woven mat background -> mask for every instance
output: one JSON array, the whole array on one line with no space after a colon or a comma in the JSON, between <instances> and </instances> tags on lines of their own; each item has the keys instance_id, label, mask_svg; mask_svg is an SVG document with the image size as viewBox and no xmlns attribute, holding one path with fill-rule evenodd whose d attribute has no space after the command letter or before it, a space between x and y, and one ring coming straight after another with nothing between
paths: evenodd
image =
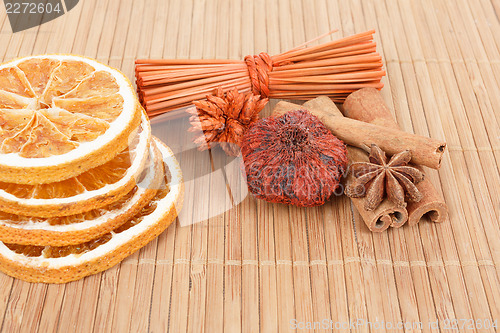
<instances>
[{"instance_id":1,"label":"woven mat background","mask_svg":"<svg viewBox=\"0 0 500 333\"><path fill-rule=\"evenodd\" d=\"M103 273L64 285L29 284L0 274L0 318L2 332L223 332L293 332L294 323L320 322L342 329L332 331L383 332L382 320L395 332L496 331L487 324L500 319L500 20L500 0L254 0L175 0L81 0L77 7L64 16L38 27L12 35L4 8L0 10L0 60L41 53L73 53L87 55L121 69L132 80L135 58L241 58L264 50L272 54L287 50L336 27L340 31L320 42L375 28L378 47L388 72L382 94L402 127L407 131L447 140L448 146L440 172L428 171L428 175L442 192L450 210L449 220L439 225L426 221L413 228L405 227L378 234L369 232L346 198L336 198L320 208L303 209L270 204L247 197L233 208L213 193L226 182L242 188L237 168L220 179L214 172L209 185L187 184L188 191L199 194L187 200L183 214L198 214L199 223L181 227L178 221L157 239L119 265ZM182 156L182 164L211 169L213 161L195 152ZM168 143L173 133L155 131ZM218 215L212 213L223 203L228 210ZM266 113L276 104L273 100ZM180 126L176 136L184 132Z\"/></svg>"}]
</instances>

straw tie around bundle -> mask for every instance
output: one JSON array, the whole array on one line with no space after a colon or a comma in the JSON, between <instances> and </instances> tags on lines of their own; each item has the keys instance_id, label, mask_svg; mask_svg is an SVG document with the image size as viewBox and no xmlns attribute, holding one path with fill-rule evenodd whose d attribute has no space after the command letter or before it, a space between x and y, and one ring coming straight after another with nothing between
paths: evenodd
<instances>
[{"instance_id":1,"label":"straw tie around bundle","mask_svg":"<svg viewBox=\"0 0 500 333\"><path fill-rule=\"evenodd\" d=\"M185 111L174 111L179 108L190 105L193 101L203 99L220 86L225 92L235 88L242 93L251 92L264 98L292 99L307 100L322 95L330 96L334 102L343 102L349 93L364 87L382 88L381 78L385 75L380 55L376 51L376 44L373 39L374 30L365 32L315 46L304 46L326 35L321 36L296 48L280 54L271 56L264 52L257 55L248 55L243 60L201 59L136 59L136 75L138 91L141 102L150 117L173 111L171 115L185 115Z\"/></svg>"},{"instance_id":2,"label":"straw tie around bundle","mask_svg":"<svg viewBox=\"0 0 500 333\"><path fill-rule=\"evenodd\" d=\"M247 55L244 59L249 71L249 76L251 80L252 92L255 95L259 95L263 98L268 98L270 93L269 88L269 72L272 71L273 66L273 62L271 57L266 52L262 52L258 55Z\"/></svg>"}]
</instances>

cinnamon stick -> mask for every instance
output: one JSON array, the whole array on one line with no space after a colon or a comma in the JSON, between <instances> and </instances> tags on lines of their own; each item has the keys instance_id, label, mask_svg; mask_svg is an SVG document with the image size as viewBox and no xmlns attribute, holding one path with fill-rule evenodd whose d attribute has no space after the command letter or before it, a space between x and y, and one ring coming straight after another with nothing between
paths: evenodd
<instances>
[{"instance_id":1,"label":"cinnamon stick","mask_svg":"<svg viewBox=\"0 0 500 333\"><path fill-rule=\"evenodd\" d=\"M443 154L446 146L445 142L405 132L395 128L376 125L357 120L339 116L332 112L333 107L337 109L332 101L328 106L328 110L321 108L315 108L308 111L317 116L326 127L336 136L347 144L353 146L367 150L374 143L387 153L391 155L398 153L407 149L411 151L413 163L427 166L436 169L440 167ZM281 101L275 107L274 114L280 115L285 113L300 106L287 102ZM327 97L323 96L321 103Z\"/></svg>"},{"instance_id":2,"label":"cinnamon stick","mask_svg":"<svg viewBox=\"0 0 500 333\"><path fill-rule=\"evenodd\" d=\"M374 232L381 232L387 229L389 226L398 227L402 226L408 220L408 215L407 210L403 207L399 207L390 201L386 199L373 211L369 211L365 209L365 198L351 198L351 201L358 211L363 220L370 230ZM303 106L290 103L286 103L282 102L278 103L273 112L273 116L279 116L287 112L301 108L306 110L316 115L320 113L328 113L337 118L344 118L342 114L331 100L327 96L322 96L306 102ZM349 161L356 162L367 161L368 157L367 153L357 147L348 146Z\"/></svg>"},{"instance_id":3,"label":"cinnamon stick","mask_svg":"<svg viewBox=\"0 0 500 333\"><path fill-rule=\"evenodd\" d=\"M390 111L379 92L375 89L363 88L349 95L343 104L344 113L347 117L377 125L395 129L399 128ZM447 208L445 202L427 177L425 177L423 181L416 185L424 197L420 202L408 203L407 208L409 217L408 222L411 225L415 225L426 215L432 222L443 222L447 215ZM422 167L416 166L422 171Z\"/></svg>"}]
</instances>

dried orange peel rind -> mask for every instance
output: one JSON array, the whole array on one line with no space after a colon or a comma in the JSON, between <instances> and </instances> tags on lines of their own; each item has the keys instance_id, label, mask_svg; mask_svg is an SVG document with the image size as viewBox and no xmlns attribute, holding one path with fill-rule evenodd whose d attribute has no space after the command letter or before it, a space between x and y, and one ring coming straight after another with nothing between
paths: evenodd
<instances>
[{"instance_id":1,"label":"dried orange peel rind","mask_svg":"<svg viewBox=\"0 0 500 333\"><path fill-rule=\"evenodd\" d=\"M149 154L148 148L150 143L151 131L150 125L146 115L142 112L142 121L137 133L131 141L131 145L121 152L112 160L88 171L66 180L48 184L24 185L0 182L0 210L8 213L28 216L43 217L67 216L81 213L106 206L129 192L136 184L136 179L142 171ZM113 173L117 174L112 177Z\"/></svg>"},{"instance_id":2,"label":"dried orange peel rind","mask_svg":"<svg viewBox=\"0 0 500 333\"><path fill-rule=\"evenodd\" d=\"M0 241L13 244L43 246L62 246L83 243L99 237L120 226L136 214L153 199L164 176L161 154L154 143L149 149L149 162L146 166L136 186L128 193L117 201L105 207L74 215L64 217L46 218L36 218L0 212Z\"/></svg>"},{"instance_id":3,"label":"dried orange peel rind","mask_svg":"<svg viewBox=\"0 0 500 333\"><path fill-rule=\"evenodd\" d=\"M86 276L100 272L113 266L148 243L166 229L175 219L182 204L184 189L180 167L171 150L157 139L153 140L161 152L167 177L166 188L159 191L151 203L146 206L140 213L120 227L96 240L83 244L79 248L84 248L84 252L70 253L79 246L66 248L54 248L48 247L40 248L17 245L10 245L0 242L0 270L11 276L31 282L62 283L80 279Z\"/></svg>"},{"instance_id":4,"label":"dried orange peel rind","mask_svg":"<svg viewBox=\"0 0 500 333\"><path fill-rule=\"evenodd\" d=\"M129 137L140 124L142 111L131 82L121 72L89 58L79 56L58 54L50 55L32 56L13 60L0 65L0 181L21 184L35 184L56 182L73 177L111 160L127 147ZM16 113L23 114L23 117L15 117Z\"/></svg>"}]
</instances>

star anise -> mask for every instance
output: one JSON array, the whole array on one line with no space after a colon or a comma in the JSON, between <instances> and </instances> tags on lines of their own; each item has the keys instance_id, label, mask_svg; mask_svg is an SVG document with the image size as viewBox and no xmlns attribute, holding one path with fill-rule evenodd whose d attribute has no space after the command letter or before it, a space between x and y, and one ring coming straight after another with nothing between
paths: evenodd
<instances>
[{"instance_id":1,"label":"star anise","mask_svg":"<svg viewBox=\"0 0 500 333\"><path fill-rule=\"evenodd\" d=\"M389 200L395 203L399 206L406 206L405 199L409 202L417 202L421 200L423 196L419 191L415 185L424 179L424 174L416 168L408 165L411 158L411 152L406 150L392 156L388 162L385 152L381 150L378 146L372 144L369 157L369 162L359 162L351 164L351 170L354 178L347 186L346 191L346 195L350 197L366 197L365 205L365 209L370 210L374 210L382 202L385 194Z\"/></svg>"},{"instance_id":2,"label":"star anise","mask_svg":"<svg viewBox=\"0 0 500 333\"><path fill-rule=\"evenodd\" d=\"M218 144L228 155L237 156L240 152L239 148L243 134L248 126L259 119L258 115L267 103L268 99L261 99L259 95L255 95L251 93L242 94L235 88L229 91L224 95L222 88L218 87L213 95L206 95L207 100L194 101L195 108L187 109L193 115L189 118L192 126L188 131L195 132L203 131L203 133L195 138L194 142L199 145L200 150L210 149L213 144Z\"/></svg>"}]
</instances>

